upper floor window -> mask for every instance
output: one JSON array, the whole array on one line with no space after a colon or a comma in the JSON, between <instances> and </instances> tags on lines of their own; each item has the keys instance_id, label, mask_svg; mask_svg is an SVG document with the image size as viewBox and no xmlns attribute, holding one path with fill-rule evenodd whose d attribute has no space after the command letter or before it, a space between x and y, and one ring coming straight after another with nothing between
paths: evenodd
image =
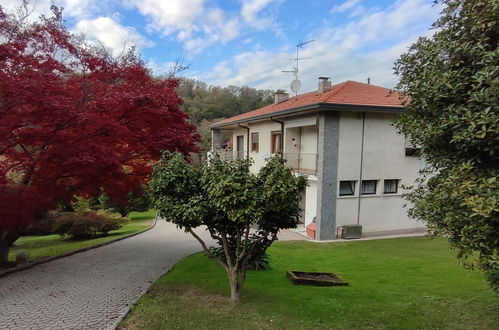
<instances>
[{"instance_id":1,"label":"upper floor window","mask_svg":"<svg viewBox=\"0 0 499 330\"><path fill-rule=\"evenodd\" d=\"M258 152L259 150L259 133L252 133L251 136L251 151L254 152Z\"/></svg>"},{"instance_id":2,"label":"upper floor window","mask_svg":"<svg viewBox=\"0 0 499 330\"><path fill-rule=\"evenodd\" d=\"M362 180L361 189L361 194L363 195L376 194L376 192L377 180Z\"/></svg>"},{"instance_id":3,"label":"upper floor window","mask_svg":"<svg viewBox=\"0 0 499 330\"><path fill-rule=\"evenodd\" d=\"M384 188L383 193L386 194L392 194L397 193L398 187L398 179L385 179L384 182Z\"/></svg>"},{"instance_id":4,"label":"upper floor window","mask_svg":"<svg viewBox=\"0 0 499 330\"><path fill-rule=\"evenodd\" d=\"M340 181L339 194L339 196L349 196L354 195L355 191L355 181Z\"/></svg>"},{"instance_id":5,"label":"upper floor window","mask_svg":"<svg viewBox=\"0 0 499 330\"><path fill-rule=\"evenodd\" d=\"M405 136L405 156L417 156L418 153L420 148L412 142L411 138L407 136Z\"/></svg>"},{"instance_id":6,"label":"upper floor window","mask_svg":"<svg viewBox=\"0 0 499 330\"><path fill-rule=\"evenodd\" d=\"M282 132L280 131L273 131L271 134L271 153L277 153L281 151L282 139Z\"/></svg>"}]
</instances>

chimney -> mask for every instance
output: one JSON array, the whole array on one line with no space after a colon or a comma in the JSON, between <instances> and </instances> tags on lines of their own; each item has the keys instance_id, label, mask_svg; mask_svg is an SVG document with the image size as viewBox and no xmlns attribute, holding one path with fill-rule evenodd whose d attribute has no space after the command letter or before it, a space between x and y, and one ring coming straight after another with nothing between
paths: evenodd
<instances>
[{"instance_id":1,"label":"chimney","mask_svg":"<svg viewBox=\"0 0 499 330\"><path fill-rule=\"evenodd\" d=\"M278 89L274 94L274 104L277 104L285 101L288 100L289 96L289 94L284 91L286 90Z\"/></svg>"},{"instance_id":2,"label":"chimney","mask_svg":"<svg viewBox=\"0 0 499 330\"><path fill-rule=\"evenodd\" d=\"M370 82L371 80L369 76L367 79L367 84L370 85Z\"/></svg>"},{"instance_id":3,"label":"chimney","mask_svg":"<svg viewBox=\"0 0 499 330\"><path fill-rule=\"evenodd\" d=\"M319 77L318 88L318 93L321 94L330 90L331 88L331 81L329 81L329 77Z\"/></svg>"}]
</instances>

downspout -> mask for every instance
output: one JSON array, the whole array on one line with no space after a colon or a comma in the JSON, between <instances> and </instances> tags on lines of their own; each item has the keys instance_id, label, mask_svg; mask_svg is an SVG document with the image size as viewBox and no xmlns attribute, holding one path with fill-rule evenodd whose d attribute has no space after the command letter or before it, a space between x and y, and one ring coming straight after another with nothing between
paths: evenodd
<instances>
[{"instance_id":1,"label":"downspout","mask_svg":"<svg viewBox=\"0 0 499 330\"><path fill-rule=\"evenodd\" d=\"M247 151L246 149L247 153L246 152L247 156L248 161L249 159L249 155L250 149L249 151L250 143L249 139L250 137L250 128L246 126L244 126L239 123L238 122L238 127L243 128L247 130Z\"/></svg>"},{"instance_id":2,"label":"downspout","mask_svg":"<svg viewBox=\"0 0 499 330\"><path fill-rule=\"evenodd\" d=\"M270 119L272 121L281 124L281 138L279 147L281 156L283 155L284 135L284 122L276 120L271 116Z\"/></svg>"},{"instance_id":3,"label":"downspout","mask_svg":"<svg viewBox=\"0 0 499 330\"><path fill-rule=\"evenodd\" d=\"M359 225L360 221L361 200L362 179L363 171L363 157L364 143L365 123L366 112L363 112L362 119L362 124L361 143L360 162L359 183L359 191L358 204L357 221L357 225Z\"/></svg>"}]
</instances>

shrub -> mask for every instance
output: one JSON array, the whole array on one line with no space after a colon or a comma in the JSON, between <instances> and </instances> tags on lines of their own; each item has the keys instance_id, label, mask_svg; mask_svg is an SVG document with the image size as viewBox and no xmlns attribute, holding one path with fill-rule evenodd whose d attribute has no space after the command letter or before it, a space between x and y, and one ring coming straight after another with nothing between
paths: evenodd
<instances>
[{"instance_id":1,"label":"shrub","mask_svg":"<svg viewBox=\"0 0 499 330\"><path fill-rule=\"evenodd\" d=\"M22 235L48 235L53 234L53 227L55 220L53 212L48 212L42 215L39 220L31 224L27 227L22 230Z\"/></svg>"},{"instance_id":2,"label":"shrub","mask_svg":"<svg viewBox=\"0 0 499 330\"><path fill-rule=\"evenodd\" d=\"M74 213L60 213L56 218L53 228L54 232L58 234L62 237L68 236L74 238L80 239L81 238L88 238L107 235L109 231L116 230L122 227L122 226L127 220L120 217L114 216L104 211L101 212L89 211L88 212Z\"/></svg>"},{"instance_id":3,"label":"shrub","mask_svg":"<svg viewBox=\"0 0 499 330\"><path fill-rule=\"evenodd\" d=\"M104 209L111 210L118 213L123 217L127 217L130 212L134 211L143 212L149 210L151 202L149 197L146 192L146 188L147 187L143 186L140 191L133 191L129 192L125 201L118 202L114 200L104 193L99 196L97 201L99 208Z\"/></svg>"}]
</instances>

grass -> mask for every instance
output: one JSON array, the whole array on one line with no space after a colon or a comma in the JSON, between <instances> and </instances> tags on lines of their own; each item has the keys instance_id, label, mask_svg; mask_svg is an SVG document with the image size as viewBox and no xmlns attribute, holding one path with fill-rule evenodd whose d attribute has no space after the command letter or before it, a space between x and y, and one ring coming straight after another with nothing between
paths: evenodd
<instances>
[{"instance_id":1,"label":"grass","mask_svg":"<svg viewBox=\"0 0 499 330\"><path fill-rule=\"evenodd\" d=\"M459 265L445 240L418 237L339 243L279 242L269 249L272 267L270 271L250 271L244 286L241 305L233 305L228 302L229 290L225 273L217 263L201 254L192 255L178 263L173 270L158 280L150 289L133 307L131 312L119 327L126 329L344 329L496 329L499 322L499 297L490 291L481 273L463 269ZM286 270L327 271L339 274L341 278L350 283L350 287L322 287L294 286L285 276Z\"/></svg>"},{"instance_id":2,"label":"grass","mask_svg":"<svg viewBox=\"0 0 499 330\"><path fill-rule=\"evenodd\" d=\"M51 257L106 242L134 234L148 228L152 225L155 214L155 210L150 210L145 212L131 212L129 216L131 221L123 226L121 229L109 232L109 236L83 240L61 239L59 235L28 236L24 236L18 239L9 254L9 261L15 261L16 254L22 250L29 252L29 260L32 261L47 257Z\"/></svg>"}]
</instances>

